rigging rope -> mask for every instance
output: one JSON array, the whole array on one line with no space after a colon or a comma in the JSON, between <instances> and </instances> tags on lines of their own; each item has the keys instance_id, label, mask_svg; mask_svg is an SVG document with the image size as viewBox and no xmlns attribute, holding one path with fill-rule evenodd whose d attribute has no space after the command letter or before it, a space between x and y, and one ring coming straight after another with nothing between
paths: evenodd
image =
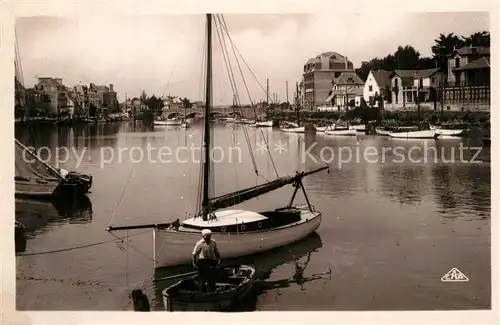
<instances>
[{"instance_id":1,"label":"rigging rope","mask_svg":"<svg viewBox=\"0 0 500 325\"><path fill-rule=\"evenodd\" d=\"M217 17L223 26L229 40L231 44L234 55L242 76L243 81L247 91L250 101L252 101L242 70L237 57L235 51L239 54L241 58L247 67L263 90L264 90L262 86L259 82L255 75L244 59L241 54L232 40L224 18L223 15L217 15L221 17ZM264 139L264 142L266 146L267 152L274 170L277 177L279 177L279 174L269 149L269 145L264 136L264 134L261 128L258 128L261 134ZM254 113L256 117L255 106L254 108Z\"/></svg>"},{"instance_id":2,"label":"rigging rope","mask_svg":"<svg viewBox=\"0 0 500 325\"><path fill-rule=\"evenodd\" d=\"M234 85L233 91L235 96L236 102L236 107L238 107L241 114L243 115L241 108L241 102L239 94L236 85L236 83L233 71L229 57L229 54L227 50L227 46L225 40L224 34L219 21L219 27L216 18L215 22L217 34L219 39L219 43L221 47L222 52L224 56L224 60L226 67L228 70L229 79ZM246 142L249 149L255 174L259 176L259 174L255 158L253 154L249 135L247 130L245 124L243 124L243 130ZM227 56L227 60L229 64L226 63L225 55ZM218 32L220 28L220 33Z\"/></svg>"},{"instance_id":3,"label":"rigging rope","mask_svg":"<svg viewBox=\"0 0 500 325\"><path fill-rule=\"evenodd\" d=\"M113 213L112 217L111 217L109 222L108 227L112 225L111 224L113 220L116 215L117 208L118 208L123 198L125 191L127 187L130 182L131 177L135 169L136 163L134 163L126 183L124 187L114 210Z\"/></svg>"}]
</instances>

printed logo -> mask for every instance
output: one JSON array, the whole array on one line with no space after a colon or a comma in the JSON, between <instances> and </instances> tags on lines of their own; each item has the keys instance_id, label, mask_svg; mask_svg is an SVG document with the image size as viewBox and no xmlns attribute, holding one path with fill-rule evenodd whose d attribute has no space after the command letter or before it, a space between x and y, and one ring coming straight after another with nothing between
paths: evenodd
<instances>
[{"instance_id":1,"label":"printed logo","mask_svg":"<svg viewBox=\"0 0 500 325\"><path fill-rule=\"evenodd\" d=\"M445 274L441 279L442 282L465 282L469 281L468 277L466 276L460 271L456 268L453 268Z\"/></svg>"}]
</instances>

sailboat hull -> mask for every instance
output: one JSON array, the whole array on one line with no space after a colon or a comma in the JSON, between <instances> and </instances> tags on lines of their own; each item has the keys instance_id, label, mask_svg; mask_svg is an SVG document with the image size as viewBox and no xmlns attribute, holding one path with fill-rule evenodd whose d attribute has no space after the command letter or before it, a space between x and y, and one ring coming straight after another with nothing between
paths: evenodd
<instances>
[{"instance_id":1,"label":"sailboat hull","mask_svg":"<svg viewBox=\"0 0 500 325\"><path fill-rule=\"evenodd\" d=\"M291 128L284 128L280 129L284 132L293 133L305 133L305 127L293 127Z\"/></svg>"},{"instance_id":2,"label":"sailboat hull","mask_svg":"<svg viewBox=\"0 0 500 325\"><path fill-rule=\"evenodd\" d=\"M436 130L423 130L419 131L399 132L392 132L388 134L391 138L412 139L434 139L439 137L439 133L436 132Z\"/></svg>"},{"instance_id":3,"label":"sailboat hull","mask_svg":"<svg viewBox=\"0 0 500 325\"><path fill-rule=\"evenodd\" d=\"M323 215L318 211L301 210L300 221L272 229L268 229L261 231L253 231L236 233L222 232L212 232L212 237L217 243L220 254L222 259L236 258L263 252L295 242L304 238L315 231L319 226ZM155 244L156 268L168 267L182 265L191 263L192 253L195 244L201 237L199 230L188 229L181 227L178 231L162 229L155 230Z\"/></svg>"}]
</instances>

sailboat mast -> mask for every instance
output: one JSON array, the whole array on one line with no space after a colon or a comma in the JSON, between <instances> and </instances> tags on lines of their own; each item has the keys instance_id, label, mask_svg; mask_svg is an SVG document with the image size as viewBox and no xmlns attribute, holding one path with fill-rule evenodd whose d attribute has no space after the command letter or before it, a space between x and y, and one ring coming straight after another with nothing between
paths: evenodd
<instances>
[{"instance_id":1,"label":"sailboat mast","mask_svg":"<svg viewBox=\"0 0 500 325\"><path fill-rule=\"evenodd\" d=\"M299 127L300 125L300 114L298 102L298 82L296 82L296 96L297 108L296 106L297 114L297 123Z\"/></svg>"},{"instance_id":2,"label":"sailboat mast","mask_svg":"<svg viewBox=\"0 0 500 325\"><path fill-rule=\"evenodd\" d=\"M212 45L211 36L212 14L206 14L207 24L207 58L206 89L206 100L205 107L204 130L204 151L203 182L202 215L203 220L207 220L207 210L209 203L209 189L210 157L210 126L209 122L211 107L211 94L212 86L211 88L212 66Z\"/></svg>"}]
</instances>

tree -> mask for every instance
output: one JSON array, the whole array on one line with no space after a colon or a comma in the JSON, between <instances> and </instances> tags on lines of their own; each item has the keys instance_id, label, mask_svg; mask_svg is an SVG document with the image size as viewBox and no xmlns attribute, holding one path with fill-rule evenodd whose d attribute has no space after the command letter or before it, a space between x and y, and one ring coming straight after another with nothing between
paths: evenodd
<instances>
[{"instance_id":1,"label":"tree","mask_svg":"<svg viewBox=\"0 0 500 325\"><path fill-rule=\"evenodd\" d=\"M192 106L192 102L191 104L190 100L186 97L182 99L182 101L184 108L191 108Z\"/></svg>"},{"instance_id":2,"label":"tree","mask_svg":"<svg viewBox=\"0 0 500 325\"><path fill-rule=\"evenodd\" d=\"M463 42L464 40L465 45L475 46L490 47L490 33L486 31L480 31L482 32L477 32L472 34L468 37L463 37Z\"/></svg>"},{"instance_id":3,"label":"tree","mask_svg":"<svg viewBox=\"0 0 500 325\"><path fill-rule=\"evenodd\" d=\"M144 103L148 106L151 111L158 112L162 110L164 106L163 100L159 97L157 97L153 94L152 96L146 99Z\"/></svg>"},{"instance_id":4,"label":"tree","mask_svg":"<svg viewBox=\"0 0 500 325\"><path fill-rule=\"evenodd\" d=\"M437 62L439 68L443 71L447 71L448 56L452 53L454 49L462 47L466 44L463 39L452 33L448 34L449 35L440 34L438 38L434 40L435 44L431 48L434 58Z\"/></svg>"},{"instance_id":5,"label":"tree","mask_svg":"<svg viewBox=\"0 0 500 325\"><path fill-rule=\"evenodd\" d=\"M142 90L140 97L141 104L142 103L144 104L148 98L147 93L146 94L145 90Z\"/></svg>"},{"instance_id":6,"label":"tree","mask_svg":"<svg viewBox=\"0 0 500 325\"><path fill-rule=\"evenodd\" d=\"M416 68L419 62L420 57L420 53L416 49L409 45L403 46L399 46L397 50L394 54L395 62L395 68L399 70L411 70Z\"/></svg>"}]
</instances>

